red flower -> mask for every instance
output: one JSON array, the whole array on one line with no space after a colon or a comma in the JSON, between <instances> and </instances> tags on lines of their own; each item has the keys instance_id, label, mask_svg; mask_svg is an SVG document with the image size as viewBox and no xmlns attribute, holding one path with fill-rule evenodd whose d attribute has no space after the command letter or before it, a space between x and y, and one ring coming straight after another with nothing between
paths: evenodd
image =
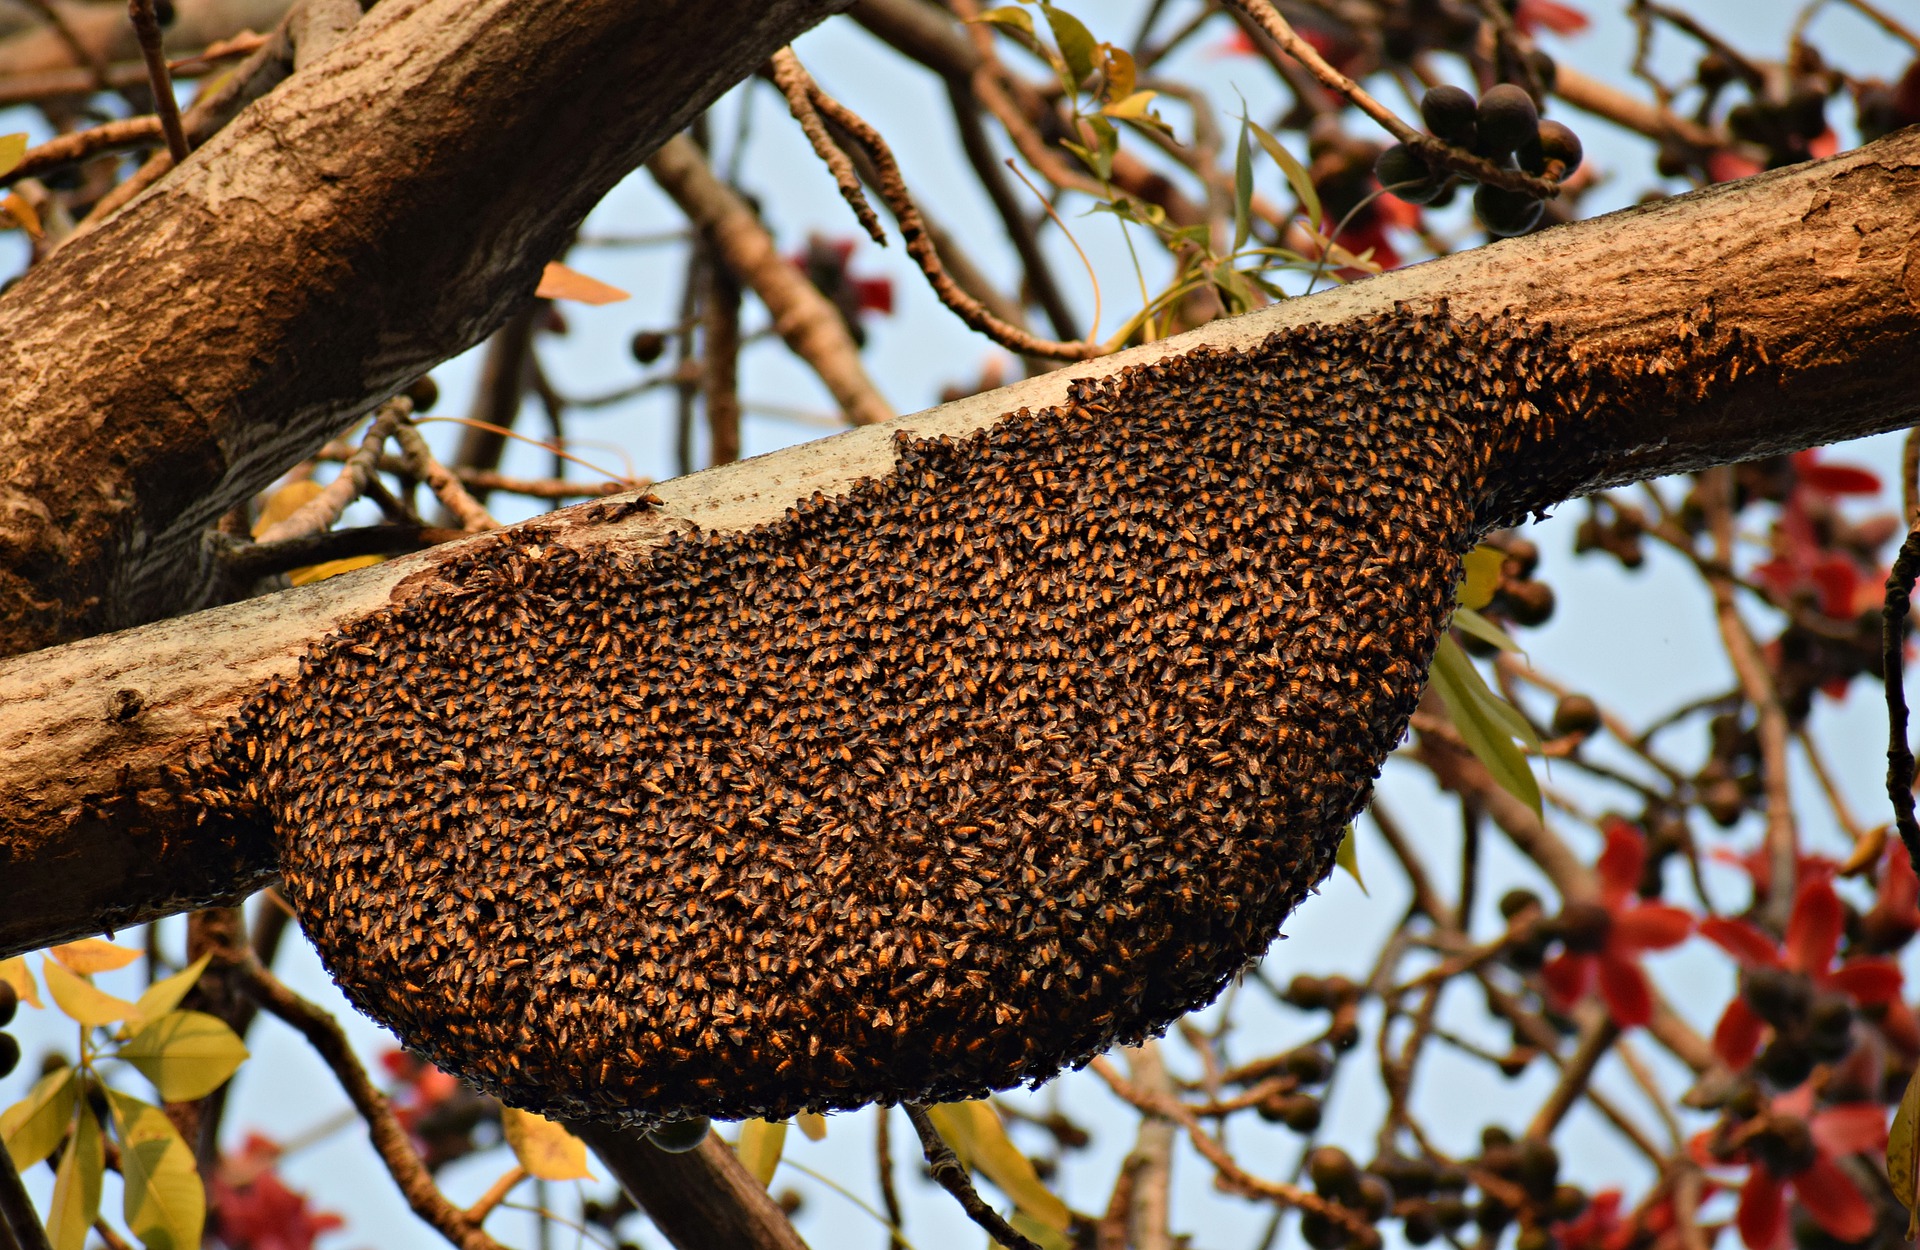
<instances>
[{"instance_id":1,"label":"red flower","mask_svg":"<svg viewBox=\"0 0 1920 1250\"><path fill-rule=\"evenodd\" d=\"M1749 1065L1758 1051L1767 1024L1751 1003L1756 969L1781 970L1805 978L1812 988L1841 994L1859 1004L1889 1003L1899 997L1903 978L1897 965L1883 958L1853 958L1836 968L1832 966L1844 927L1844 911L1827 872L1807 873L1796 897L1784 945L1746 921L1711 916L1700 923L1701 934L1733 955L1747 973L1747 987L1728 1004L1714 1032L1715 1053L1737 1071Z\"/></svg>"},{"instance_id":2,"label":"red flower","mask_svg":"<svg viewBox=\"0 0 1920 1250\"><path fill-rule=\"evenodd\" d=\"M1693 916L1676 907L1641 901L1636 893L1645 861L1645 836L1625 820L1613 819L1605 823L1606 845L1595 866L1602 887L1599 904L1570 904L1562 914L1564 950L1541 968L1551 1003L1566 1011L1596 988L1616 1023L1624 1029L1646 1024L1653 1015L1652 989L1638 958L1645 952L1670 948L1682 942L1693 929Z\"/></svg>"},{"instance_id":3,"label":"red flower","mask_svg":"<svg viewBox=\"0 0 1920 1250\"><path fill-rule=\"evenodd\" d=\"M1887 1141L1886 1110L1878 1104L1865 1102L1837 1104L1814 1111L1811 1085L1805 1085L1774 1100L1771 1109L1728 1134L1703 1134L1694 1140L1695 1154L1703 1163L1731 1163L1748 1167L1734 1221L1748 1250L1782 1250L1789 1244L1788 1197L1791 1192L1823 1231L1844 1242L1859 1242L1872 1233L1876 1223L1873 1207L1836 1160L1854 1154L1880 1155Z\"/></svg>"},{"instance_id":4,"label":"red flower","mask_svg":"<svg viewBox=\"0 0 1920 1250\"><path fill-rule=\"evenodd\" d=\"M209 1230L229 1250L311 1250L319 1234L345 1227L339 1214L309 1210L307 1197L288 1188L273 1169L281 1154L279 1146L265 1136L250 1134L241 1150L223 1158L208 1188Z\"/></svg>"},{"instance_id":5,"label":"red flower","mask_svg":"<svg viewBox=\"0 0 1920 1250\"><path fill-rule=\"evenodd\" d=\"M810 236L806 250L789 258L818 288L838 305L850 321L867 312L889 315L893 312L893 291L891 279L859 277L851 273L851 260L857 244L851 239L832 239L815 234Z\"/></svg>"},{"instance_id":6,"label":"red flower","mask_svg":"<svg viewBox=\"0 0 1920 1250\"><path fill-rule=\"evenodd\" d=\"M1552 1227L1559 1250L1629 1250L1637 1246L1645 1250L1675 1250L1680 1244L1677 1218L1671 1191L1665 1192L1636 1211L1623 1211L1623 1195L1616 1188L1595 1193L1586 1207L1573 1219L1556 1222ZM1720 1188L1710 1179L1703 1182L1699 1199L1704 1200ZM1701 1227L1710 1246L1718 1232L1718 1226Z\"/></svg>"}]
</instances>

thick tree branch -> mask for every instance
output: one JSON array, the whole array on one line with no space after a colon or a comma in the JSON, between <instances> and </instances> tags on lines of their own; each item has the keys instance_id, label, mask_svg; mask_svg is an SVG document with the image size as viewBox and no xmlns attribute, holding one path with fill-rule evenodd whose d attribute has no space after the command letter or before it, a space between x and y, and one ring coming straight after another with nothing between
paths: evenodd
<instances>
[{"instance_id":1,"label":"thick tree branch","mask_svg":"<svg viewBox=\"0 0 1920 1250\"><path fill-rule=\"evenodd\" d=\"M1512 466L1513 490L1487 506L1500 517L1610 484L1910 425L1920 410L1920 127L1846 155L1419 265L1142 348L1063 369L911 417L659 485L660 509L642 512L616 500L586 504L529 522L560 543L645 547L688 525L725 530L771 521L817 490L832 495L894 465L894 433L963 435L1020 408L1058 405L1070 382L1207 346L1230 354L1289 326L1377 315L1404 301L1424 309L1444 299L1455 315L1504 313L1553 326L1578 371L1607 381L1592 407ZM466 544L454 543L310 587L0 663L0 906L0 955L234 895L272 877L274 848L198 835L171 788L170 771L268 677L289 674L312 639L342 623L435 587L435 568ZM1704 372L1684 347L1690 340L1719 363Z\"/></svg>"},{"instance_id":2,"label":"thick tree branch","mask_svg":"<svg viewBox=\"0 0 1920 1250\"><path fill-rule=\"evenodd\" d=\"M640 1132L594 1123L572 1125L666 1238L680 1250L807 1250L783 1211L719 1136L711 1132L695 1150L675 1154L657 1148Z\"/></svg>"},{"instance_id":3,"label":"thick tree branch","mask_svg":"<svg viewBox=\"0 0 1920 1250\"><path fill-rule=\"evenodd\" d=\"M0 607L0 649L17 652L194 608L211 584L198 536L214 519L428 367L476 343L532 295L540 269L602 194L727 88L837 6L835 0L630 3L624 0L387 0L368 13L341 44L250 107L145 195L23 276L0 305Z\"/></svg>"}]
</instances>

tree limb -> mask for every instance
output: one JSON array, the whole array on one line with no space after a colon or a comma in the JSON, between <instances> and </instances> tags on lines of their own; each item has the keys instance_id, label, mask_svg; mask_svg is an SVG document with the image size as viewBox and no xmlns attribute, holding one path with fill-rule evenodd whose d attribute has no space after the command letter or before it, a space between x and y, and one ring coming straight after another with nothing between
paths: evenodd
<instances>
[{"instance_id":1,"label":"tree limb","mask_svg":"<svg viewBox=\"0 0 1920 1250\"><path fill-rule=\"evenodd\" d=\"M1404 300L1424 309L1445 298L1455 315L1505 313L1554 326L1580 371L1610 379L1611 396L1514 463L1504 510L1535 508L1605 486L1914 424L1920 402L1920 127L1852 153L1430 262L945 405L925 413L662 484L651 512L617 499L581 505L528 522L556 542L642 549L688 527L727 531L775 520L816 491L833 495L893 467L895 433L962 436L1019 409L1059 405L1074 378L1101 376L1203 346L1231 354L1289 326L1378 315ZM275 848L197 834L170 772L269 677L289 675L315 637L436 585L435 568L467 547L452 543L323 583L0 663L0 930L0 956L237 895L273 877ZM1690 338L1727 351L1728 364L1705 372L1680 347Z\"/></svg>"}]
</instances>

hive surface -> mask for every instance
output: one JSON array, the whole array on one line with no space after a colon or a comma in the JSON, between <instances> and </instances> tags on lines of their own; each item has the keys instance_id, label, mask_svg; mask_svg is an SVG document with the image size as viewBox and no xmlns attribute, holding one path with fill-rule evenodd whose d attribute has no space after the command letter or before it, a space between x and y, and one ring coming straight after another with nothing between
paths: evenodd
<instances>
[{"instance_id":1,"label":"hive surface","mask_svg":"<svg viewBox=\"0 0 1920 1250\"><path fill-rule=\"evenodd\" d=\"M348 996L434 1062L516 1104L554 1114L643 1122L705 1114L727 1118L972 1095L1046 1077L1203 1004L1267 944L1328 863L1416 703L1465 550L1486 523L1488 466L1531 434L1543 348L1511 326L1402 315L1286 332L1250 354L1197 353L1076 387L1066 407L1013 416L963 441L900 439L897 470L751 531L680 536L640 556L571 549L535 532L508 532L441 571L448 584L322 642L296 677L261 694L224 733L206 777L216 802L259 811L281 837L288 897Z\"/></svg>"}]
</instances>

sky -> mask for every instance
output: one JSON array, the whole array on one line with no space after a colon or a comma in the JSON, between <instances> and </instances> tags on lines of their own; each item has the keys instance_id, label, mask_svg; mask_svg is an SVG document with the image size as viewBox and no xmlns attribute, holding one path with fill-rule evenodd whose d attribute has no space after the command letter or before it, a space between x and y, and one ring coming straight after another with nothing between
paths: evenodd
<instances>
[{"instance_id":1,"label":"sky","mask_svg":"<svg viewBox=\"0 0 1920 1250\"><path fill-rule=\"evenodd\" d=\"M1577 505L1531 529L1560 602L1552 623L1521 638L1539 668L1599 694L1633 724L1731 685L1704 589L1683 566L1654 549L1639 573L1569 552ZM921 202L968 241L975 260L1005 288L1016 274L1011 249L998 242L991 208L963 170L939 85L839 17L803 37L795 47L821 85L888 135ZM883 252L864 240L855 251L854 272L893 280L895 315L870 321L865 361L881 391L903 413L935 404L942 389L1011 363L940 306L897 246ZM614 391L643 375L625 347L635 328L666 328L678 317L677 249L585 246L572 253L572 266L633 293L632 301L599 308L563 305L569 332L540 345L549 373L569 395ZM853 239L860 232L773 91L762 84L735 89L713 113L718 162L737 165L784 246L796 250L811 233ZM1406 906L1383 848L1364 830L1359 854L1371 895L1338 874L1291 919L1263 971L1281 983L1298 971L1358 973ZM830 1118L826 1141L811 1144L793 1132L776 1185L804 1195L797 1226L818 1247L885 1245L883 1229L858 1203L876 1204L872 1163L873 1111ZM285 1178L349 1222L320 1246L396 1250L445 1244L409 1214L355 1126L289 1156ZM289 1141L336 1120L346 1100L312 1052L276 1021L262 1020L249 1037L255 1055L237 1075L225 1130L234 1144L251 1130ZM1544 1063L1511 1083L1436 1048L1415 1098L1442 1148L1468 1149L1483 1122L1529 1116L1549 1084ZM831 431L831 403L815 379L776 343L760 341L743 358L744 450L757 455ZM1077 1210L1100 1211L1136 1122L1095 1079L1081 1075L1014 1099L1041 1108L1057 1105L1095 1129L1097 1145L1062 1161L1060 1190ZM673 428L663 396L569 417L578 454L627 474L671 476ZM1885 731L1875 691L1860 686L1842 703L1822 700L1813 725L1835 748L1830 761L1858 811L1878 814ZM1176 1226L1208 1250L1259 1246L1270 1213L1214 1191L1208 1167L1183 1145L1174 1166ZM1169 74L1203 84L1220 113L1269 117L1280 99L1262 62L1221 56L1209 36L1171 62ZM1444 884L1451 870L1458 818L1414 769L1391 763L1380 793L1401 821L1420 835ZM1592 211L1628 205L1653 186L1646 145L1564 111L1606 180L1588 202ZM1731 970L1695 945L1649 961L1657 979L1704 1030L1731 992ZM1693 0L1685 6L1741 49L1776 54L1798 7L1783 0ZM1138 303L1136 280L1111 217L1067 217L1094 264L1107 333ZM1592 73L1619 81L1633 42L1616 4L1571 0L1595 25L1575 40L1544 39L1548 49ZM677 230L677 213L642 173L620 184L587 221L586 238ZM1559 1139L1587 1181L1645 1184L1640 1165L1590 1113L1575 1112ZM1821 48L1853 72L1888 74L1900 68L1899 49L1837 5L1811 28ZM1381 1095L1369 1064L1355 1063L1333 1095L1323 1136L1369 1158ZM981 1247L986 1241L942 1194L905 1182L908 1236L918 1250ZM298 990L335 1008L369 1060L394 1042L344 1005L307 945L290 941L278 970ZM1242 992L1235 1005L1238 1044L1252 1055L1308 1038L1311 1019L1266 1006L1263 994ZM1292 1133L1236 1120L1230 1142L1246 1167L1269 1177L1289 1176L1300 1148ZM25 1009L16 1028L29 1057L0 1087L0 1107L21 1096L44 1048L73 1045L71 1026ZM471 1202L510 1164L503 1147L455 1164L441 1178L454 1202ZM1505 884L1539 884L1537 875L1493 837L1479 923L1488 933L1493 902ZM1131 41L1143 4L1116 0L1073 6L1099 38ZM437 369L441 413L466 411L478 359L474 352ZM1092 318L1091 289L1070 247L1053 231L1047 240L1083 320ZM1897 480L1898 439L1880 438L1833 452ZM1815 803L1802 811L1815 849L1840 850L1845 839ZM508 1245L533 1246L531 1221L509 1212L488 1226ZM1471 1006L1450 996L1444 1016L1464 1032L1497 1040ZM503 468L533 477L548 472L547 453L516 446ZM1610 800L1562 770L1546 780L1596 808ZM1676 76L1688 62L1685 44L1664 38L1654 63ZM1722 906L1740 902L1740 880L1720 871L1708 882ZM893 1132L904 1181L911 1132L896 1111ZM104 988L127 994L138 986L134 970L102 977ZM1746 845L1753 828L1712 835L1713 844ZM0 117L0 132L37 124L18 110ZM1279 173L1264 165L1260 189L1281 197ZM452 445L455 426L428 426L439 447ZM1173 1045L1169 1062L1190 1074L1192 1054ZM37 1168L29 1187L44 1200L51 1174ZM764 325L765 313L749 300L746 331ZM1442 229L1469 240L1465 221L1442 219ZM521 427L541 435L544 420L530 410ZM178 947L182 922L172 921L163 940ZM1607 1066L1601 1082L1622 1089L1621 1073ZM634 1239L649 1248L665 1244L648 1229ZM552 1246L574 1245L574 1235L555 1228ZM1598 846L1568 833L1589 857Z\"/></svg>"}]
</instances>

